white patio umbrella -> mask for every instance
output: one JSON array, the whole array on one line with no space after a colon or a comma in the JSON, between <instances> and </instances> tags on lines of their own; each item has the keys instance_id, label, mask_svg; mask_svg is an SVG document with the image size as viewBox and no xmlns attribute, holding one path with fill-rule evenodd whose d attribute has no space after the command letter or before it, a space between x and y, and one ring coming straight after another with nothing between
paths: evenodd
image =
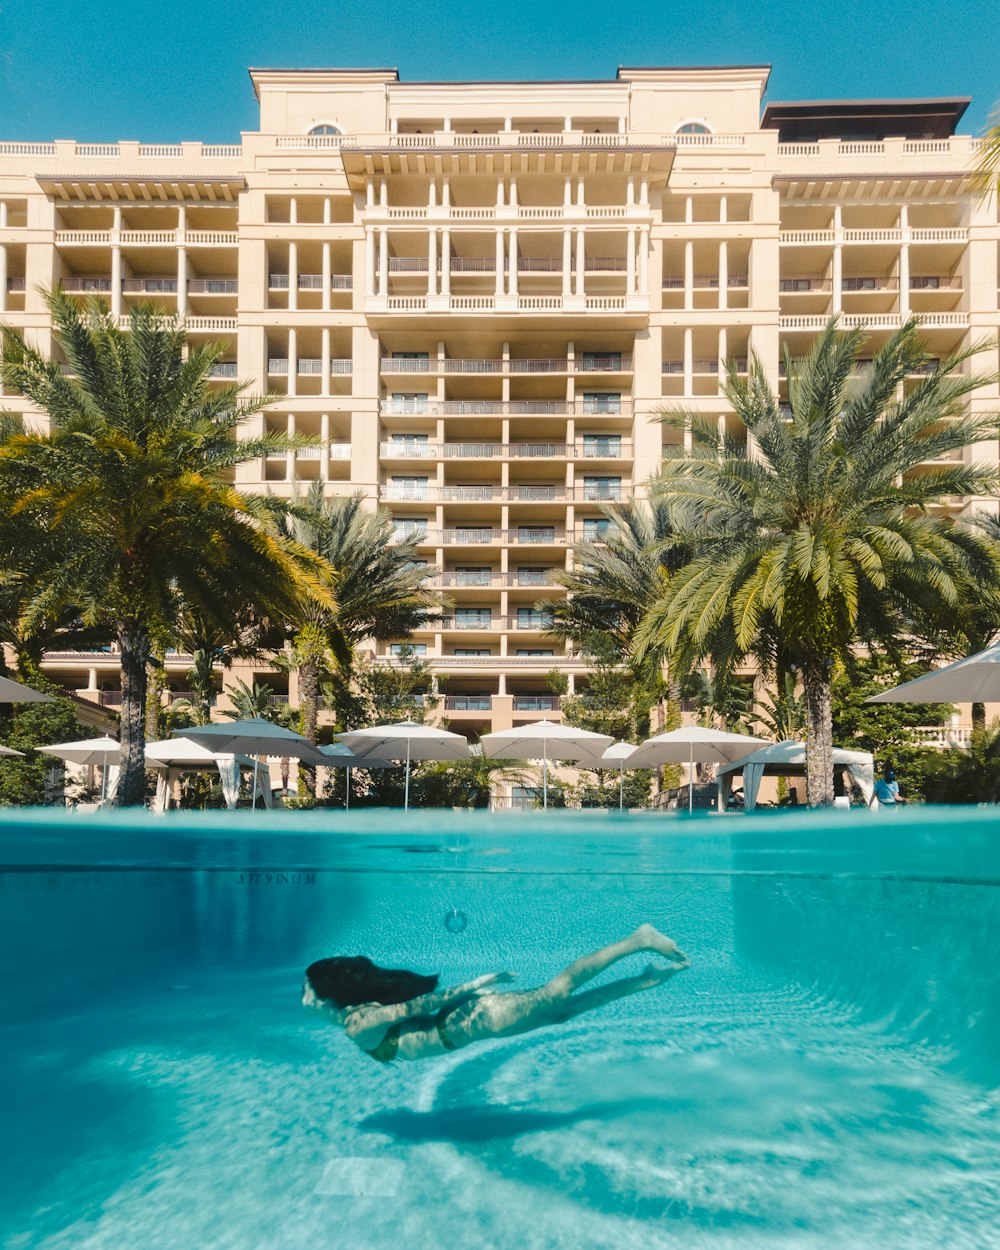
<instances>
[{"instance_id":1,"label":"white patio umbrella","mask_svg":"<svg viewBox=\"0 0 1000 1250\"><path fill-rule=\"evenodd\" d=\"M748 735L731 733L697 725L689 725L657 735L643 742L629 758L629 768L655 767L665 763L687 763L689 768L689 813L693 811L693 780L695 763L730 763L748 754L758 747L766 745L766 740Z\"/></svg>"},{"instance_id":2,"label":"white patio umbrella","mask_svg":"<svg viewBox=\"0 0 1000 1250\"><path fill-rule=\"evenodd\" d=\"M55 697L35 690L4 677L0 677L0 703L35 702L48 702L55 701Z\"/></svg>"},{"instance_id":3,"label":"white patio umbrella","mask_svg":"<svg viewBox=\"0 0 1000 1250\"><path fill-rule=\"evenodd\" d=\"M362 767L369 769L390 767L394 761L371 759L362 761L348 748L338 742L322 746L318 748L321 754L325 757L325 767L341 767L345 769L345 811L350 809L351 774L354 767Z\"/></svg>"},{"instance_id":4,"label":"white patio umbrella","mask_svg":"<svg viewBox=\"0 0 1000 1250\"><path fill-rule=\"evenodd\" d=\"M24 753L18 751L4 746L0 745L0 757L23 757Z\"/></svg>"},{"instance_id":5,"label":"white patio umbrella","mask_svg":"<svg viewBox=\"0 0 1000 1250\"><path fill-rule=\"evenodd\" d=\"M252 802L255 807L258 790L259 757L271 755L298 759L302 762L313 765L327 763L326 758L303 736L263 718L255 717L200 726L193 726L174 731L174 737L186 738L221 754L241 752L254 757L254 770Z\"/></svg>"},{"instance_id":6,"label":"white patio umbrella","mask_svg":"<svg viewBox=\"0 0 1000 1250\"><path fill-rule=\"evenodd\" d=\"M595 762L615 741L611 736L599 734L572 726L544 720L484 735L481 740L484 755L491 758L543 760L543 808L547 809L548 763L549 758L584 761L591 767L597 766Z\"/></svg>"},{"instance_id":7,"label":"white patio umbrella","mask_svg":"<svg viewBox=\"0 0 1000 1250\"><path fill-rule=\"evenodd\" d=\"M339 741L357 757L353 767L366 767L390 760L405 761L404 809L408 809L411 765L411 760L461 760L469 757L469 744L464 736L427 725L406 721L352 731L337 735Z\"/></svg>"},{"instance_id":8,"label":"white patio umbrella","mask_svg":"<svg viewBox=\"0 0 1000 1250\"><path fill-rule=\"evenodd\" d=\"M120 743L109 736L39 747L39 751L57 756L67 762L82 766L100 766L102 770L102 805L107 802L108 792L109 769L120 763Z\"/></svg>"},{"instance_id":9,"label":"white patio umbrella","mask_svg":"<svg viewBox=\"0 0 1000 1250\"><path fill-rule=\"evenodd\" d=\"M867 699L866 703L947 702L971 702L980 703L1000 701L1000 641L979 652L932 671L894 688Z\"/></svg>"}]
</instances>

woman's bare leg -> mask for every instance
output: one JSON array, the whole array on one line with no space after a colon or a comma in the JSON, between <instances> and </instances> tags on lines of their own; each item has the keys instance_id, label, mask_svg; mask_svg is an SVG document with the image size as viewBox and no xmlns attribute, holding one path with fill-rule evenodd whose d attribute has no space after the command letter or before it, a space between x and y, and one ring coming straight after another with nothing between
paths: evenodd
<instances>
[{"instance_id":1,"label":"woman's bare leg","mask_svg":"<svg viewBox=\"0 0 1000 1250\"><path fill-rule=\"evenodd\" d=\"M543 987L542 991L554 998L567 998L577 989L597 976L611 965L640 951L649 951L670 959L680 966L686 966L686 957L675 944L649 924L643 924L627 938L575 961Z\"/></svg>"},{"instance_id":2,"label":"woman's bare leg","mask_svg":"<svg viewBox=\"0 0 1000 1250\"><path fill-rule=\"evenodd\" d=\"M666 966L648 965L642 973L635 976L618 980L603 986L572 995L555 1007L555 1020L561 1023L617 1000L661 985L685 969L686 964L674 964Z\"/></svg>"}]
</instances>

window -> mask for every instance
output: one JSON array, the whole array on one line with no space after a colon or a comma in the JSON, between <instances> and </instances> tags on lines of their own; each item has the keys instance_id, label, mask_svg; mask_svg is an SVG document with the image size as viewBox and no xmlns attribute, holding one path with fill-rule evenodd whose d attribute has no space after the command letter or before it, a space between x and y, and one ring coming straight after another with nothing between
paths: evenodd
<instances>
[{"instance_id":1,"label":"window","mask_svg":"<svg viewBox=\"0 0 1000 1250\"><path fill-rule=\"evenodd\" d=\"M676 134L686 134L690 135L697 134L710 134L711 132L708 126L697 122L690 122L684 124L677 128Z\"/></svg>"},{"instance_id":2,"label":"window","mask_svg":"<svg viewBox=\"0 0 1000 1250\"><path fill-rule=\"evenodd\" d=\"M488 657L492 655L490 648L461 648L455 647L453 654L457 657Z\"/></svg>"},{"instance_id":3,"label":"window","mask_svg":"<svg viewBox=\"0 0 1000 1250\"><path fill-rule=\"evenodd\" d=\"M533 608L526 608L522 607L517 610L517 622L518 628L527 629L546 629L552 626L553 618L550 612Z\"/></svg>"},{"instance_id":4,"label":"window","mask_svg":"<svg viewBox=\"0 0 1000 1250\"><path fill-rule=\"evenodd\" d=\"M585 518L583 524L583 536L586 541L601 541L607 534L611 523L609 518Z\"/></svg>"},{"instance_id":5,"label":"window","mask_svg":"<svg viewBox=\"0 0 1000 1250\"><path fill-rule=\"evenodd\" d=\"M393 351L391 354L391 359L396 360L406 360L429 361L429 354L425 351L421 352L403 351Z\"/></svg>"},{"instance_id":6,"label":"window","mask_svg":"<svg viewBox=\"0 0 1000 1250\"><path fill-rule=\"evenodd\" d=\"M328 123L321 123L311 128L308 133L315 136L330 135L338 135L342 133L338 127Z\"/></svg>"},{"instance_id":7,"label":"window","mask_svg":"<svg viewBox=\"0 0 1000 1250\"><path fill-rule=\"evenodd\" d=\"M398 414L425 414L428 410L428 394L412 392L392 393L391 412Z\"/></svg>"},{"instance_id":8,"label":"window","mask_svg":"<svg viewBox=\"0 0 1000 1250\"><path fill-rule=\"evenodd\" d=\"M455 613L455 627L462 629L489 628L491 623L491 609L487 607L458 607Z\"/></svg>"},{"instance_id":9,"label":"window","mask_svg":"<svg viewBox=\"0 0 1000 1250\"><path fill-rule=\"evenodd\" d=\"M608 476L585 476L584 480L583 499L588 500L617 501L621 500L621 478Z\"/></svg>"},{"instance_id":10,"label":"window","mask_svg":"<svg viewBox=\"0 0 1000 1250\"><path fill-rule=\"evenodd\" d=\"M620 371L622 366L622 352L585 352L583 354L583 370L588 371Z\"/></svg>"},{"instance_id":11,"label":"window","mask_svg":"<svg viewBox=\"0 0 1000 1250\"><path fill-rule=\"evenodd\" d=\"M428 522L426 518L407 518L395 517L392 522L394 536L399 537L405 537L415 535L426 535Z\"/></svg>"},{"instance_id":12,"label":"window","mask_svg":"<svg viewBox=\"0 0 1000 1250\"><path fill-rule=\"evenodd\" d=\"M584 458L621 458L621 435L612 435L584 434L583 439L583 448Z\"/></svg>"},{"instance_id":13,"label":"window","mask_svg":"<svg viewBox=\"0 0 1000 1250\"><path fill-rule=\"evenodd\" d=\"M426 476L395 475L391 478L390 489L390 498L397 500L425 500L428 496L428 480Z\"/></svg>"},{"instance_id":14,"label":"window","mask_svg":"<svg viewBox=\"0 0 1000 1250\"><path fill-rule=\"evenodd\" d=\"M390 440L394 445L414 446L428 444L429 438L428 434L406 434L392 433Z\"/></svg>"},{"instance_id":15,"label":"window","mask_svg":"<svg viewBox=\"0 0 1000 1250\"><path fill-rule=\"evenodd\" d=\"M422 657L427 655L427 643L394 643L390 645L390 654L393 656L407 656Z\"/></svg>"},{"instance_id":16,"label":"window","mask_svg":"<svg viewBox=\"0 0 1000 1250\"><path fill-rule=\"evenodd\" d=\"M621 413L621 393L603 392L585 392L583 398L583 414L610 414L617 415Z\"/></svg>"}]
</instances>

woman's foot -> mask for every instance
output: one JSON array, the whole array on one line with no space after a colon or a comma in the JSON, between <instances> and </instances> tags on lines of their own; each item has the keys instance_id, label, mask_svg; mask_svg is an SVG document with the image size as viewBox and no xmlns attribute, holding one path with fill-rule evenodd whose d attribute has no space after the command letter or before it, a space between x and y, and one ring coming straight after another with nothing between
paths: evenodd
<instances>
[{"instance_id":1,"label":"woman's foot","mask_svg":"<svg viewBox=\"0 0 1000 1250\"><path fill-rule=\"evenodd\" d=\"M637 943L641 944L639 948L653 951L684 966L688 964L687 957L673 941L661 933L651 925L647 923L640 926L635 932L633 936Z\"/></svg>"}]
</instances>

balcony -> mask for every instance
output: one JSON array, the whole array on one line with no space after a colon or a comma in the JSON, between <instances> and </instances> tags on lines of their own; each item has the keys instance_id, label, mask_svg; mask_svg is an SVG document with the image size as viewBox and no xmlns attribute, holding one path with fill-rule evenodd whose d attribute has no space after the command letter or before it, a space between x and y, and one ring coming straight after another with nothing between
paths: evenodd
<instances>
[{"instance_id":1,"label":"balcony","mask_svg":"<svg viewBox=\"0 0 1000 1250\"><path fill-rule=\"evenodd\" d=\"M513 711L518 712L543 712L560 710L560 697L554 694L536 695L514 694L513 699Z\"/></svg>"},{"instance_id":2,"label":"balcony","mask_svg":"<svg viewBox=\"0 0 1000 1250\"><path fill-rule=\"evenodd\" d=\"M421 527L413 530L396 530L394 536L397 542L414 534L421 546L542 546L546 545L565 546L567 532L559 526L524 526L506 530L489 526L467 526L440 530Z\"/></svg>"},{"instance_id":3,"label":"balcony","mask_svg":"<svg viewBox=\"0 0 1000 1250\"><path fill-rule=\"evenodd\" d=\"M490 712L492 707L492 696L488 694L466 694L464 695L446 695L444 699L444 710L456 712Z\"/></svg>"},{"instance_id":4,"label":"balcony","mask_svg":"<svg viewBox=\"0 0 1000 1250\"><path fill-rule=\"evenodd\" d=\"M213 379L218 380L236 380L238 376L238 366L237 362L229 362L224 361L217 362L211 366L208 376Z\"/></svg>"},{"instance_id":5,"label":"balcony","mask_svg":"<svg viewBox=\"0 0 1000 1250\"><path fill-rule=\"evenodd\" d=\"M692 290L718 290L722 284L718 275L693 275ZM669 275L662 278L662 290L683 290L685 286L685 278L681 275ZM748 289L749 282L747 273L727 276L726 287L729 289Z\"/></svg>"},{"instance_id":6,"label":"balcony","mask_svg":"<svg viewBox=\"0 0 1000 1250\"><path fill-rule=\"evenodd\" d=\"M894 292L898 290L899 284L896 278L885 276L859 276L855 277L843 277L841 284L842 293L875 293Z\"/></svg>"},{"instance_id":7,"label":"balcony","mask_svg":"<svg viewBox=\"0 0 1000 1250\"><path fill-rule=\"evenodd\" d=\"M455 400L449 401L385 399L380 401L380 413L384 416L465 416L472 417L495 416L596 416L612 418L631 416L631 398L615 396L612 402L605 403L587 399L570 402L559 400L522 400L505 402L498 400Z\"/></svg>"},{"instance_id":8,"label":"balcony","mask_svg":"<svg viewBox=\"0 0 1000 1250\"><path fill-rule=\"evenodd\" d=\"M318 358L298 358L296 371L298 375L322 375L322 360ZM352 360L348 358L331 358L330 363L330 375L349 375L352 371ZM268 374L282 376L289 375L289 362L287 358L268 358Z\"/></svg>"},{"instance_id":9,"label":"balcony","mask_svg":"<svg viewBox=\"0 0 1000 1250\"><path fill-rule=\"evenodd\" d=\"M779 294L796 294L827 293L832 291L832 280L820 278L788 278L779 280Z\"/></svg>"},{"instance_id":10,"label":"balcony","mask_svg":"<svg viewBox=\"0 0 1000 1250\"><path fill-rule=\"evenodd\" d=\"M297 289L323 291L323 274L298 274ZM351 291L353 286L353 278L351 274L330 274L330 289L336 291ZM289 289L290 277L289 273L270 273L269 278L269 290L280 291Z\"/></svg>"},{"instance_id":11,"label":"balcony","mask_svg":"<svg viewBox=\"0 0 1000 1250\"><path fill-rule=\"evenodd\" d=\"M238 295L238 279L206 278L197 278L188 280L187 288L189 294L206 295Z\"/></svg>"},{"instance_id":12,"label":"balcony","mask_svg":"<svg viewBox=\"0 0 1000 1250\"><path fill-rule=\"evenodd\" d=\"M380 371L385 374L459 375L463 374L486 375L502 375L586 373L618 374L632 371L632 358L616 353L585 353L571 360L566 358L438 358L384 357L380 359Z\"/></svg>"},{"instance_id":13,"label":"balcony","mask_svg":"<svg viewBox=\"0 0 1000 1250\"><path fill-rule=\"evenodd\" d=\"M117 245L124 247L166 246L209 247L222 246L235 247L238 243L238 231L194 231L180 232L176 230L157 231L143 230L124 230L117 232L110 230L59 230L54 233L56 246L94 246L109 247Z\"/></svg>"},{"instance_id":14,"label":"balcony","mask_svg":"<svg viewBox=\"0 0 1000 1250\"><path fill-rule=\"evenodd\" d=\"M385 297L368 297L367 307L370 313L409 313L426 311L464 313L492 313L496 312L547 313L563 311L581 311L637 313L648 309L648 295L592 295L565 298L561 295L542 295L496 296L492 294L458 295L428 297L424 295L392 295Z\"/></svg>"},{"instance_id":15,"label":"balcony","mask_svg":"<svg viewBox=\"0 0 1000 1250\"><path fill-rule=\"evenodd\" d=\"M178 288L178 280L171 278L127 278L122 280L121 285L124 294L169 294L176 295Z\"/></svg>"},{"instance_id":16,"label":"balcony","mask_svg":"<svg viewBox=\"0 0 1000 1250\"><path fill-rule=\"evenodd\" d=\"M737 373L744 374L748 371L748 362L746 358L733 358L720 362L718 358L694 358L691 362L691 374L696 375L717 375L725 370L730 366L734 367ZM662 361L662 372L666 375L683 375L685 371L683 360L674 359Z\"/></svg>"},{"instance_id":17,"label":"balcony","mask_svg":"<svg viewBox=\"0 0 1000 1250\"><path fill-rule=\"evenodd\" d=\"M905 318L901 313L845 313L840 316L839 323L841 329L864 328L871 330L897 330L904 324ZM922 329L932 328L965 329L968 324L968 313L960 311L946 312L920 312ZM791 331L819 331L825 328L829 319L827 315L795 315L779 316L779 329Z\"/></svg>"}]
</instances>

